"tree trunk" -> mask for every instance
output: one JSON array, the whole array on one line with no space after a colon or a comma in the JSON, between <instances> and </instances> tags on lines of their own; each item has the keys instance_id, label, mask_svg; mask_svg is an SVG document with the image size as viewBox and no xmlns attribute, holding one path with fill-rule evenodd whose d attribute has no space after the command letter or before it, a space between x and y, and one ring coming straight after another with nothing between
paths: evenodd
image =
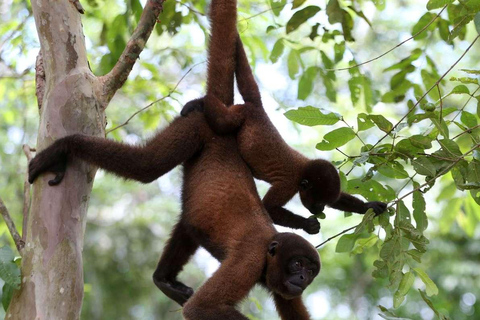
<instances>
[{"instance_id":1,"label":"tree trunk","mask_svg":"<svg viewBox=\"0 0 480 320\"><path fill-rule=\"evenodd\" d=\"M96 169L79 161L72 161L63 182L58 187L50 187L47 183L52 175L42 175L34 184L31 210L27 225L26 245L23 253L22 268L22 286L12 299L6 318L23 320L32 319L79 319L83 297L83 276L82 251L88 199L91 191ZM36 148L40 151L60 137L75 133L81 133L89 135L104 136L104 127L105 121L100 92L101 84L89 69L80 15L73 5L67 1L49 1L41 0L31 2L41 45L45 75L44 95L40 110L40 123Z\"/></svg>"}]
</instances>

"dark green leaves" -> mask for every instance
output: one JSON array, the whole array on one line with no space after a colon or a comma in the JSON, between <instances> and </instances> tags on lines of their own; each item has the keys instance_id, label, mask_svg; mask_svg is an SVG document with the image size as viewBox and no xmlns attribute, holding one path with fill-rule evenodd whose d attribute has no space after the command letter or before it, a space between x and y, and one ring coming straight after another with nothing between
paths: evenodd
<instances>
[{"instance_id":1,"label":"dark green leaves","mask_svg":"<svg viewBox=\"0 0 480 320\"><path fill-rule=\"evenodd\" d=\"M288 34L297 29L298 28L309 19L316 15L321 9L317 6L307 6L307 7L296 12L293 15L286 25L286 33Z\"/></svg>"},{"instance_id":2,"label":"dark green leaves","mask_svg":"<svg viewBox=\"0 0 480 320\"><path fill-rule=\"evenodd\" d=\"M298 123L302 125L310 126L323 125L332 125L336 123L341 120L341 116L335 113L323 113L320 109L310 106L305 107L301 107L296 110L290 110L285 113L285 116L290 120Z\"/></svg>"},{"instance_id":3,"label":"dark green leaves","mask_svg":"<svg viewBox=\"0 0 480 320\"><path fill-rule=\"evenodd\" d=\"M15 257L10 247L6 246L0 248L0 277L5 283L2 290L2 304L5 310L7 310L14 291L15 290L20 288L21 279L20 276L20 269L14 261Z\"/></svg>"}]
</instances>

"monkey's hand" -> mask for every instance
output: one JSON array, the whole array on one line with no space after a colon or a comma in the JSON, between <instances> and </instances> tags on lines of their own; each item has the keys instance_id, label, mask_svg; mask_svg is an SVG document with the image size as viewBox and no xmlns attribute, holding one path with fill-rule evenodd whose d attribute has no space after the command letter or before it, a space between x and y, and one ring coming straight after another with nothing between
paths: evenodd
<instances>
[{"instance_id":1,"label":"monkey's hand","mask_svg":"<svg viewBox=\"0 0 480 320\"><path fill-rule=\"evenodd\" d=\"M371 202L366 203L367 210L371 208L373 209L376 215L378 215L386 211L387 205L386 203L375 201Z\"/></svg>"},{"instance_id":2,"label":"monkey's hand","mask_svg":"<svg viewBox=\"0 0 480 320\"><path fill-rule=\"evenodd\" d=\"M203 98L199 98L199 99L192 100L185 104L181 111L181 116L186 116L190 113L194 111L204 112L204 100Z\"/></svg>"},{"instance_id":3,"label":"monkey's hand","mask_svg":"<svg viewBox=\"0 0 480 320\"><path fill-rule=\"evenodd\" d=\"M315 234L319 233L321 227L320 223L316 217L315 216L311 216L305 220L305 224L303 228L303 230L310 234Z\"/></svg>"},{"instance_id":4,"label":"monkey's hand","mask_svg":"<svg viewBox=\"0 0 480 320\"><path fill-rule=\"evenodd\" d=\"M29 175L28 179L29 183L33 183L39 175L45 172L51 172L55 174L55 178L51 180L47 183L51 186L57 185L61 182L64 177L66 169L67 159L67 154L58 150L60 148L55 148L56 144L55 144L39 153L36 157L31 160L29 164Z\"/></svg>"}]
</instances>

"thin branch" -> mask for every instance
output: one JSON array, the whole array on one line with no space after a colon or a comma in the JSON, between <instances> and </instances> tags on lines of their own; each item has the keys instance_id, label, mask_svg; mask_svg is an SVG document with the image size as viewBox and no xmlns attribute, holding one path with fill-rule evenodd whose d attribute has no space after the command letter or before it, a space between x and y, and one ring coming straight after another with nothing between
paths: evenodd
<instances>
[{"instance_id":1,"label":"thin branch","mask_svg":"<svg viewBox=\"0 0 480 320\"><path fill-rule=\"evenodd\" d=\"M452 168L461 160L463 159L471 153L476 149L480 147L480 144L476 144L473 148L466 152L462 155L457 158L454 162L439 173L427 181L423 184L411 191L399 198L394 201L391 206L392 206L405 198L411 194L430 184L430 183L434 181L439 177L446 173Z\"/></svg>"},{"instance_id":2,"label":"thin branch","mask_svg":"<svg viewBox=\"0 0 480 320\"><path fill-rule=\"evenodd\" d=\"M337 237L350 231L356 228L359 224L358 224L354 226L344 230L337 234L329 238L315 247L316 248L318 248L322 246L326 243Z\"/></svg>"},{"instance_id":3,"label":"thin branch","mask_svg":"<svg viewBox=\"0 0 480 320\"><path fill-rule=\"evenodd\" d=\"M23 209L23 217L22 238L24 242L26 241L28 218L31 204L30 193L30 184L28 181L28 169L25 174L24 182L24 186ZM22 148L26 157L27 157L28 163L30 162L32 158L31 149L28 145L24 144Z\"/></svg>"},{"instance_id":4,"label":"thin branch","mask_svg":"<svg viewBox=\"0 0 480 320\"><path fill-rule=\"evenodd\" d=\"M180 79L176 84L173 89L171 89L167 95L160 98L152 102L146 106L132 114L124 123L109 130L105 133L107 134L122 127L126 126L129 122L131 120L137 115L142 112L146 110L155 104L168 98L173 94L179 85L192 70L197 66L201 64L205 63L205 61L203 61L192 66Z\"/></svg>"},{"instance_id":5,"label":"thin branch","mask_svg":"<svg viewBox=\"0 0 480 320\"><path fill-rule=\"evenodd\" d=\"M0 212L3 218L14 241L18 251L21 253L25 245L25 243L22 239L18 232L14 223L2 199L0 197Z\"/></svg>"},{"instance_id":6,"label":"thin branch","mask_svg":"<svg viewBox=\"0 0 480 320\"><path fill-rule=\"evenodd\" d=\"M141 52L142 52L149 37L157 21L158 16L163 10L163 4L165 0L148 0L143 11L139 22L137 26L115 66L113 68L108 74L99 79L104 82L103 95L105 106L105 108L115 93L125 82Z\"/></svg>"},{"instance_id":7,"label":"thin branch","mask_svg":"<svg viewBox=\"0 0 480 320\"><path fill-rule=\"evenodd\" d=\"M195 9L191 6L187 4L182 2L183 1L176 0L176 4L177 3L185 7L190 11L202 16L205 16L206 14Z\"/></svg>"},{"instance_id":8,"label":"thin branch","mask_svg":"<svg viewBox=\"0 0 480 320\"><path fill-rule=\"evenodd\" d=\"M472 133L473 130L478 128L480 127L480 123L479 125L477 125L473 127L469 128L462 132L457 135L450 140L453 140L463 135L464 134L468 133Z\"/></svg>"},{"instance_id":9,"label":"thin branch","mask_svg":"<svg viewBox=\"0 0 480 320\"><path fill-rule=\"evenodd\" d=\"M272 7L268 9L264 10L260 12L245 18L239 19L239 23L240 22L246 21L261 15L267 12L272 11L275 9L284 7L282 6L284 5L280 5L278 6Z\"/></svg>"},{"instance_id":10,"label":"thin branch","mask_svg":"<svg viewBox=\"0 0 480 320\"><path fill-rule=\"evenodd\" d=\"M437 88L440 100L440 108L439 119L439 123L441 123L443 119L443 99L441 93L440 87L438 83L436 86Z\"/></svg>"},{"instance_id":11,"label":"thin branch","mask_svg":"<svg viewBox=\"0 0 480 320\"><path fill-rule=\"evenodd\" d=\"M413 39L427 29L432 23L436 21L447 7L447 5L445 5L437 15L426 25L420 30L409 38L403 41L395 46L389 50L376 57L361 63L348 67L336 69L326 69L326 71L342 71L352 69L369 63L379 59L391 52L393 51L407 42Z\"/></svg>"},{"instance_id":12,"label":"thin branch","mask_svg":"<svg viewBox=\"0 0 480 320\"><path fill-rule=\"evenodd\" d=\"M465 103L459 111L452 119L453 122L458 116L459 115L461 114L468 104L472 98L474 98L475 93L479 90L480 90L480 85L479 85L474 92L470 95L468 100Z\"/></svg>"},{"instance_id":13,"label":"thin branch","mask_svg":"<svg viewBox=\"0 0 480 320\"><path fill-rule=\"evenodd\" d=\"M335 149L346 157L348 158L352 158L338 148Z\"/></svg>"},{"instance_id":14,"label":"thin branch","mask_svg":"<svg viewBox=\"0 0 480 320\"><path fill-rule=\"evenodd\" d=\"M408 111L389 131L389 132L385 134L382 138L378 140L372 148L372 149L375 147L393 131L419 104L430 92L431 91L443 80L447 75L463 58L473 46L478 39L479 39L480 35L477 35L477 36L470 45L462 54L458 60L435 82L432 87L423 94L423 96L418 99L418 100Z\"/></svg>"}]
</instances>

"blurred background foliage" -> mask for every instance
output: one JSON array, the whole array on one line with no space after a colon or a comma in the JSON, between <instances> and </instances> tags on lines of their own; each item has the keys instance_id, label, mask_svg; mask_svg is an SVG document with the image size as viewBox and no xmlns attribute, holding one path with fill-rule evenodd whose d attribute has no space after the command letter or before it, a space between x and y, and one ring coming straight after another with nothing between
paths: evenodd
<instances>
[{"instance_id":1,"label":"blurred background foliage","mask_svg":"<svg viewBox=\"0 0 480 320\"><path fill-rule=\"evenodd\" d=\"M475 319L480 315L480 209L480 177L478 83L478 44L467 50L478 37L480 0L381 1L239 0L239 29L262 90L265 107L287 142L307 155L331 159L340 168L344 188L369 200L390 201L390 217L356 216L328 210L319 235L312 236L299 232L315 245L349 227L359 225L354 232L328 242L319 249L324 267L304 297L314 319ZM141 185L98 172L91 197L84 248L85 296L82 319L181 319L180 307L163 296L153 284L151 276L170 231L179 214L181 169L177 168L151 185ZM126 84L116 95L107 110L109 138L139 144L176 116L184 103L204 93L208 20L205 14L209 1L167 0L154 32ZM39 46L30 5L26 1L4 0L0 7L0 194L20 229L22 224L23 188L27 162L22 150L23 143L35 147L38 116L35 94L35 61ZM82 17L91 68L96 75L106 74L116 62L138 21L144 2L137 0L82 0L86 14ZM219 265L202 249L180 275L185 283L196 289ZM242 310L252 319L272 319L276 317L272 301L262 289L256 287L242 305ZM0 242L14 248L5 224L0 220ZM4 279L2 298L4 303L17 279ZM288 206L297 213L309 216L296 197ZM5 249L0 254L3 265L13 259L13 254ZM259 181L259 192L263 195L269 186ZM152 104L124 125L132 114ZM378 59L374 59L392 48L396 49Z\"/></svg>"}]
</instances>

